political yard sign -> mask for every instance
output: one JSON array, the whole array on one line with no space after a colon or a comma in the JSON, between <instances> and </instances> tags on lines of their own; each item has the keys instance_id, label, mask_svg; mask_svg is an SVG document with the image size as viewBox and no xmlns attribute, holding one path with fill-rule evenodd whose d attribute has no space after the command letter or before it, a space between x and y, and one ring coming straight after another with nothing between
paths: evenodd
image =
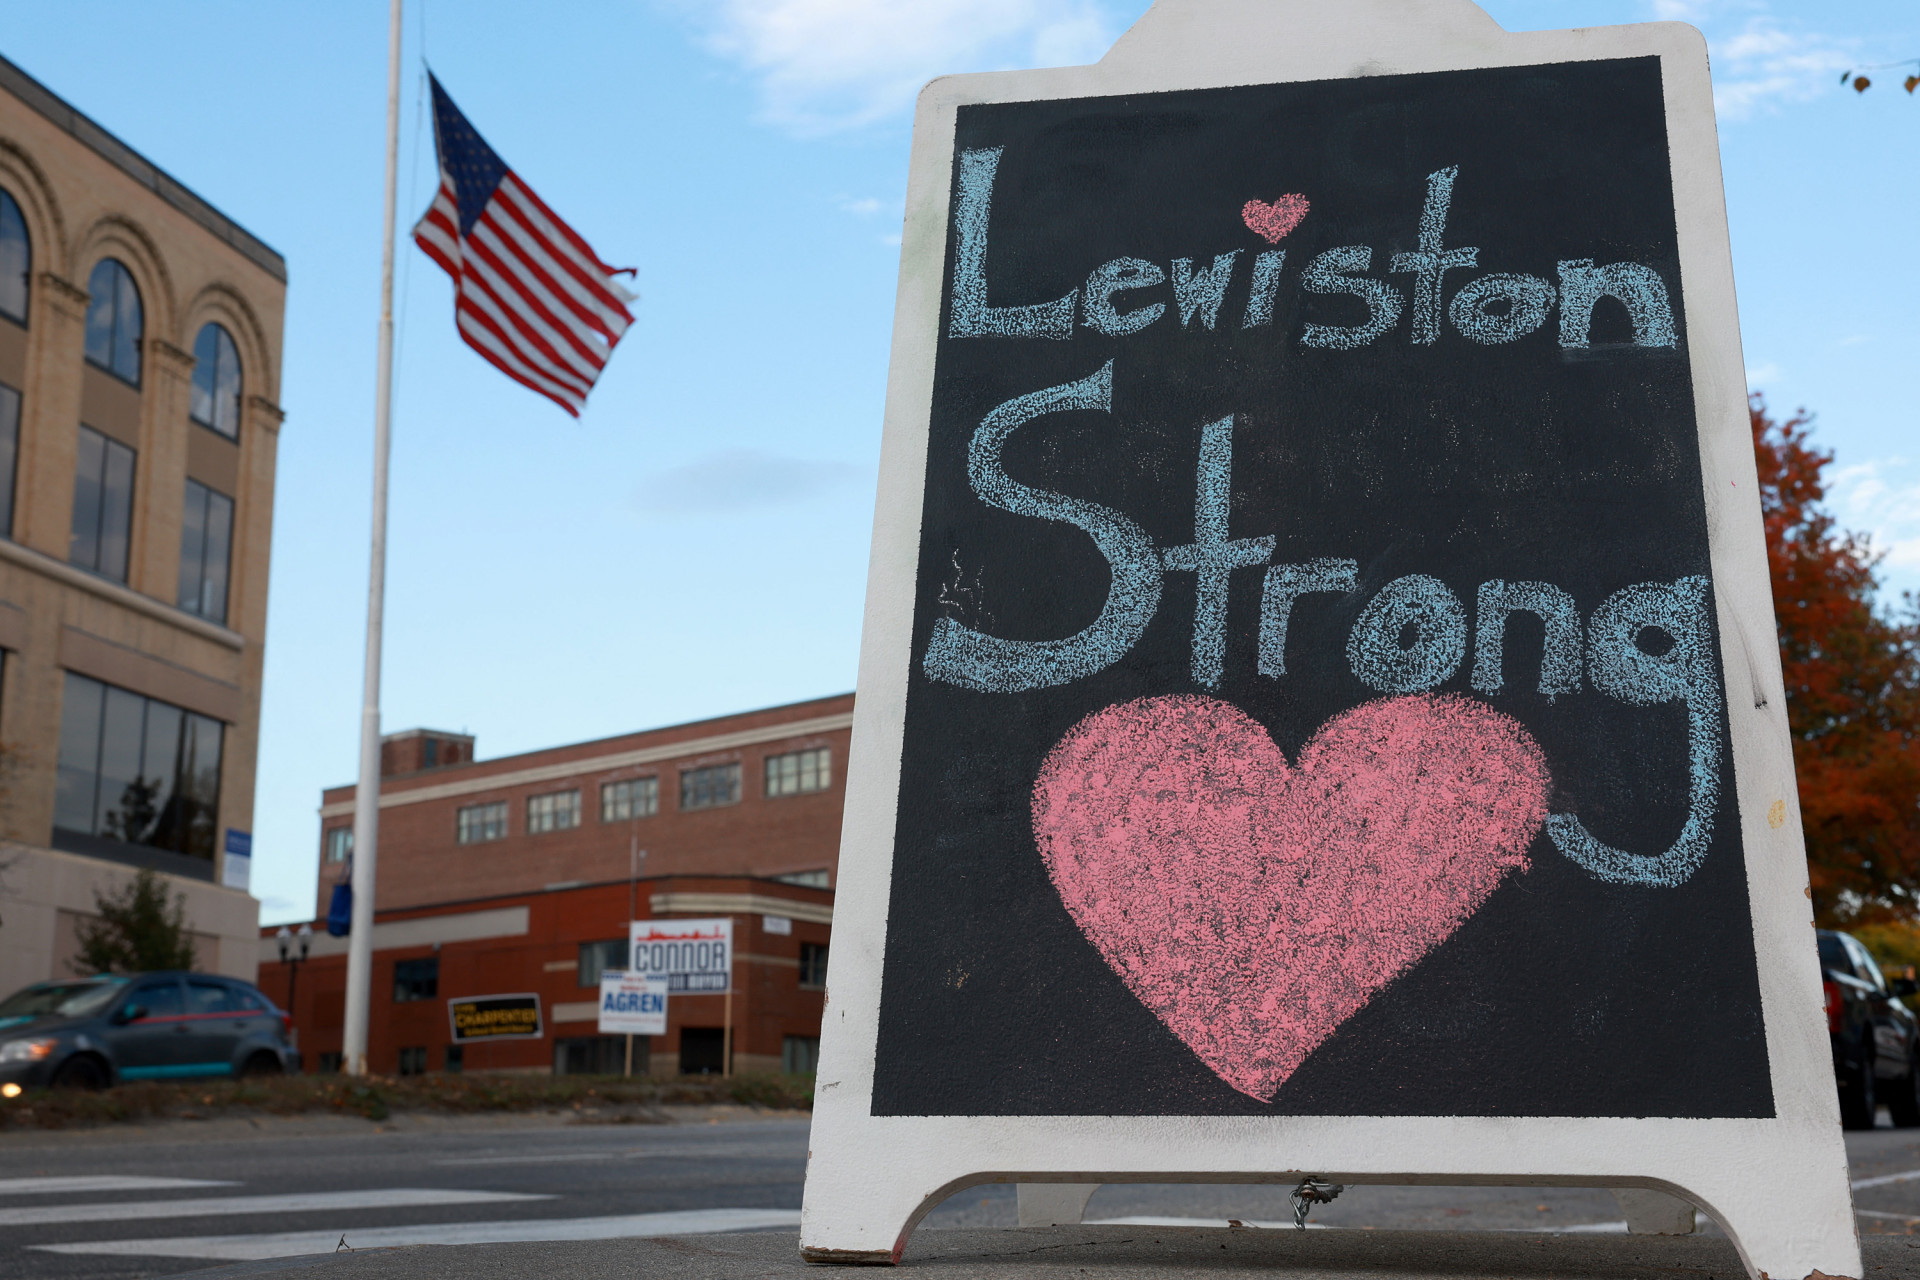
<instances>
[{"instance_id":1,"label":"political yard sign","mask_svg":"<svg viewBox=\"0 0 1920 1280\"><path fill-rule=\"evenodd\" d=\"M538 994L516 994L470 997L448 1000L448 1008L453 1042L461 1044L487 1040L540 1039L544 1035Z\"/></svg>"},{"instance_id":2,"label":"political yard sign","mask_svg":"<svg viewBox=\"0 0 1920 1280\"><path fill-rule=\"evenodd\" d=\"M666 1034L667 1020L668 979L663 975L646 975L606 971L601 974L598 1030L601 1034L654 1036Z\"/></svg>"},{"instance_id":3,"label":"political yard sign","mask_svg":"<svg viewBox=\"0 0 1920 1280\"><path fill-rule=\"evenodd\" d=\"M1465 0L1162 0L1094 67L942 78L922 93L915 135L820 1077L801 1243L811 1258L893 1258L927 1205L970 1181L1252 1180L1581 1182L1680 1195L1716 1217L1757 1271L1859 1274L1820 996L1755 480L1704 42L1678 23L1509 35Z\"/></svg>"},{"instance_id":4,"label":"political yard sign","mask_svg":"<svg viewBox=\"0 0 1920 1280\"><path fill-rule=\"evenodd\" d=\"M726 994L730 989L733 949L733 921L729 918L707 919L658 919L633 921L630 926L631 959L628 972L632 975L665 977L671 995Z\"/></svg>"}]
</instances>

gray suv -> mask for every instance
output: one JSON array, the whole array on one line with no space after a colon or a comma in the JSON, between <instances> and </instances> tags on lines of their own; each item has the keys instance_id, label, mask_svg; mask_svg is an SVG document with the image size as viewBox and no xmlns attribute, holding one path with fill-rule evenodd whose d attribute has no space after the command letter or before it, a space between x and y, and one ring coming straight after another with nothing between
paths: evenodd
<instances>
[{"instance_id":1,"label":"gray suv","mask_svg":"<svg viewBox=\"0 0 1920 1280\"><path fill-rule=\"evenodd\" d=\"M218 976L176 971L39 982L0 1002L0 1086L101 1088L120 1081L281 1073L295 1061L289 1042L291 1020L250 983Z\"/></svg>"}]
</instances>

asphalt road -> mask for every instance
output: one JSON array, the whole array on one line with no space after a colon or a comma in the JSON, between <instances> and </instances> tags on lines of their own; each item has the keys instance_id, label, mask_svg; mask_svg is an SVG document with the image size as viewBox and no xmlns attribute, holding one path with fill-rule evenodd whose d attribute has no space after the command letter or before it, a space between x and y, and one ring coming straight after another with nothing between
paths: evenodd
<instances>
[{"instance_id":1,"label":"asphalt road","mask_svg":"<svg viewBox=\"0 0 1920 1280\"><path fill-rule=\"evenodd\" d=\"M156 1277L269 1256L398 1243L603 1238L787 1227L797 1223L806 1153L805 1120L745 1120L664 1126L567 1125L529 1118L495 1127L401 1123L378 1130L361 1122L229 1122L135 1134L124 1131L9 1136L0 1141L0 1277ZM1579 1190L1355 1187L1312 1216L1317 1224L1348 1227L1608 1232L1625 1229L1610 1194ZM1090 1202L1087 1220L1283 1223L1291 1218L1285 1187L1106 1186ZM1862 1232L1912 1233L1920 1223L1920 1129L1848 1135ZM1013 1226L1014 1189L994 1186L959 1193L932 1213L928 1228Z\"/></svg>"}]
</instances>

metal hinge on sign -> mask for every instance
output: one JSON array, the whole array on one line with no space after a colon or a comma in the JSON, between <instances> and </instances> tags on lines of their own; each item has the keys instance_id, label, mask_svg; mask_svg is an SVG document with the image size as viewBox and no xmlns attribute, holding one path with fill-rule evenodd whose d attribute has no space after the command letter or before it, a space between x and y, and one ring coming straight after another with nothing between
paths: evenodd
<instances>
[{"instance_id":1,"label":"metal hinge on sign","mask_svg":"<svg viewBox=\"0 0 1920 1280\"><path fill-rule=\"evenodd\" d=\"M1329 1203L1344 1191L1344 1186L1316 1177L1310 1176L1300 1182L1291 1195L1296 1230L1305 1230L1308 1213L1313 1206Z\"/></svg>"}]
</instances>

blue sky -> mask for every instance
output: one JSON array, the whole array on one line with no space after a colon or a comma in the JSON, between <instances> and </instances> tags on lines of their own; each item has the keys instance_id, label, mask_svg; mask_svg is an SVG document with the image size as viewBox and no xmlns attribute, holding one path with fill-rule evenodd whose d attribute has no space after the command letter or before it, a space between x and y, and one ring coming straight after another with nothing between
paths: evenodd
<instances>
[{"instance_id":1,"label":"blue sky","mask_svg":"<svg viewBox=\"0 0 1920 1280\"><path fill-rule=\"evenodd\" d=\"M1092 61L1145 5L1088 0L628 0L537 11L523 4L415 2L408 9L401 224L422 212L434 186L430 133L420 122L422 54L491 145L611 263L638 267L636 319L579 423L495 373L456 339L446 278L410 245L403 247L384 712L388 730L423 725L475 732L483 758L840 691L853 687L914 92L935 73ZM353 779L364 615L379 242L385 3L365 0L320 5L72 3L12 11L2 52L287 255L290 265L279 483L255 831L254 885L266 922L306 918L312 907L319 788ZM1841 6L1750 0L1499 0L1487 7L1510 30L1682 18L1705 30L1712 50L1748 376L1779 407L1817 410L1820 441L1837 452L1835 507L1845 524L1874 534L1891 589L1920 589L1920 445L1912 425L1920 272L1913 227L1920 200L1920 106L1889 69L1863 97L1838 86L1841 70L1920 55L1920 10L1889 0Z\"/></svg>"}]
</instances>

